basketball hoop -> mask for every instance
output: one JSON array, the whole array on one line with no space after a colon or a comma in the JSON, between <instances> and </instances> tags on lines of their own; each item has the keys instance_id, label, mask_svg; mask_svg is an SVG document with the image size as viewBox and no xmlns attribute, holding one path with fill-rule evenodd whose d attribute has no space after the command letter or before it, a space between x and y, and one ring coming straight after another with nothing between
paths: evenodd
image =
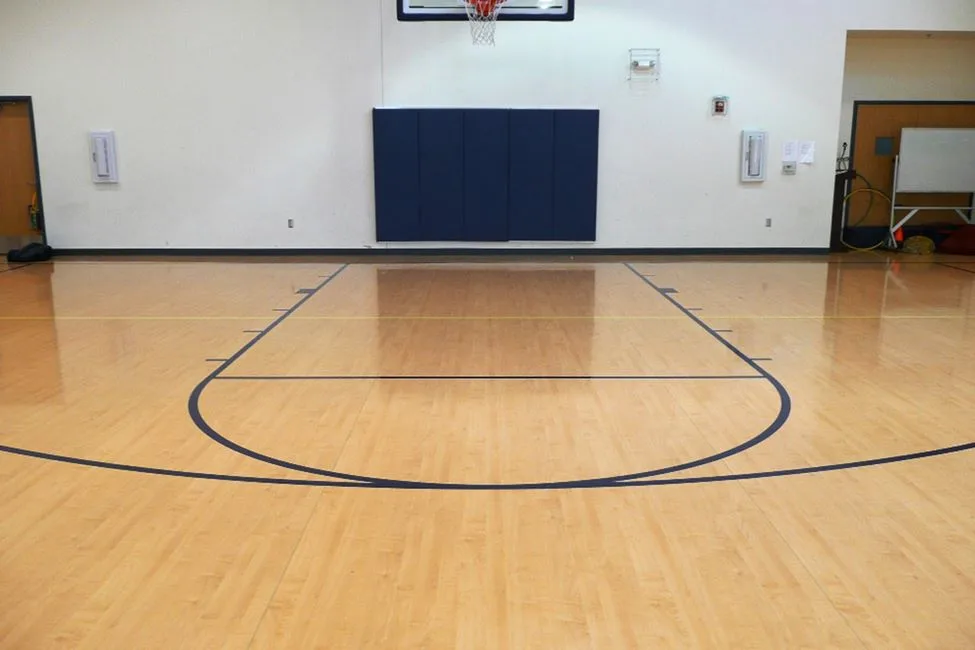
<instances>
[{"instance_id":1,"label":"basketball hoop","mask_svg":"<svg viewBox=\"0 0 975 650\"><path fill-rule=\"evenodd\" d=\"M470 24L473 43L477 45L495 45L495 31L498 16L506 0L460 0L465 7Z\"/></svg>"}]
</instances>

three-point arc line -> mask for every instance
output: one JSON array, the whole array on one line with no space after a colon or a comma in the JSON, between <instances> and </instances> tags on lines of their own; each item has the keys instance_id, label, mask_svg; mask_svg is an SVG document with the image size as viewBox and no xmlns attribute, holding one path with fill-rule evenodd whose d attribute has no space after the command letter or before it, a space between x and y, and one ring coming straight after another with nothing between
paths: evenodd
<instances>
[{"instance_id":1,"label":"three-point arc line","mask_svg":"<svg viewBox=\"0 0 975 650\"><path fill-rule=\"evenodd\" d=\"M279 478L259 476L207 473L127 464L68 456L4 445L0 445L0 452L25 457L86 467L138 473L146 475L163 476L248 484L380 489L399 487L411 489L425 489L423 484L400 486L383 483L364 483L359 481ZM607 487L621 487L687 485L782 477L862 468L942 456L975 450L975 441L913 453L859 460L833 464L733 474L639 480L630 477L629 481L608 485L600 483L589 483L572 486L579 489ZM539 489L539 485L510 485L492 489L517 490L522 489ZM255 344L256 340L230 358L237 358ZM727 333L733 330L713 330L702 324L711 333ZM731 344L719 338L727 348L738 352ZM445 488L458 489L464 486L447 484ZM261 330L258 339L266 335L269 330ZM631 266L627 264L627 268L646 279ZM465 486L469 489L477 489L479 486ZM321 276L331 279L335 277L336 273L331 276ZM956 269L971 273L968 269Z\"/></svg>"},{"instance_id":2,"label":"three-point arc line","mask_svg":"<svg viewBox=\"0 0 975 650\"><path fill-rule=\"evenodd\" d=\"M626 264L626 268L661 295L676 308L747 365L772 386L779 396L779 409L775 418L764 430L735 446L704 457L676 464L633 473L558 481L511 483L450 483L395 479L383 477L358 475L305 465L270 456L244 446L219 433L206 421L200 410L200 399L207 386L219 377L250 349L256 345L348 267L344 266L317 286L314 293L305 295L263 332L235 353L225 362L201 381L191 393L188 403L191 418L200 430L214 441L235 452L261 462L292 470L330 478L351 481L361 487L405 489L480 490L526 490L624 487L628 481L645 479L692 469L730 458L765 441L784 425L791 411L791 399L783 385L773 376L753 361L743 352L714 332L705 322L682 306L668 292L658 287L650 280L642 276L631 266Z\"/></svg>"}]
</instances>

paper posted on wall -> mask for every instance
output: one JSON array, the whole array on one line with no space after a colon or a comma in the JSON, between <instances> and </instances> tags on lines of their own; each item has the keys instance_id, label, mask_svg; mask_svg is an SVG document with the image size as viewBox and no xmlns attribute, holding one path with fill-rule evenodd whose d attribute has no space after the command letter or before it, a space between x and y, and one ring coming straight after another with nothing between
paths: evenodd
<instances>
[{"instance_id":1,"label":"paper posted on wall","mask_svg":"<svg viewBox=\"0 0 975 650\"><path fill-rule=\"evenodd\" d=\"M806 165L810 165L814 164L815 158L815 141L804 141L800 143L799 152L799 162Z\"/></svg>"},{"instance_id":2,"label":"paper posted on wall","mask_svg":"<svg viewBox=\"0 0 975 650\"><path fill-rule=\"evenodd\" d=\"M799 160L799 141L786 141L783 146L782 162L787 163L797 163Z\"/></svg>"}]
</instances>

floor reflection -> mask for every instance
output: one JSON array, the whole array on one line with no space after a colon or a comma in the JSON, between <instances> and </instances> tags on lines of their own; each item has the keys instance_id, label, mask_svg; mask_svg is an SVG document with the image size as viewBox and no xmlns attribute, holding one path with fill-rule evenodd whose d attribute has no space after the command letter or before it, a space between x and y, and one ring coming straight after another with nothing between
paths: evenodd
<instances>
[{"instance_id":1,"label":"floor reflection","mask_svg":"<svg viewBox=\"0 0 975 650\"><path fill-rule=\"evenodd\" d=\"M52 284L55 266L51 264L40 264L0 274L0 404L11 405L44 403L59 398L63 391L57 329Z\"/></svg>"},{"instance_id":2,"label":"floor reflection","mask_svg":"<svg viewBox=\"0 0 975 650\"><path fill-rule=\"evenodd\" d=\"M417 346L423 353L426 365L447 368L453 366L445 357L436 363L436 357L457 356L465 347L478 348L482 360L484 346L508 344L525 345L525 354L537 358L530 348L547 342L554 346L559 340L582 373L591 369L597 270L590 268L575 269L515 268L430 268L387 267L375 269L379 375L397 375L403 372L403 348L416 343L419 336L426 344ZM499 347L494 356L500 367L493 369L503 374L533 374L530 368L517 368L517 358ZM423 315L412 327L404 328L403 318ZM430 336L445 336L438 347ZM547 317L554 317L550 324L539 323ZM463 372L458 367L450 373Z\"/></svg>"}]
</instances>

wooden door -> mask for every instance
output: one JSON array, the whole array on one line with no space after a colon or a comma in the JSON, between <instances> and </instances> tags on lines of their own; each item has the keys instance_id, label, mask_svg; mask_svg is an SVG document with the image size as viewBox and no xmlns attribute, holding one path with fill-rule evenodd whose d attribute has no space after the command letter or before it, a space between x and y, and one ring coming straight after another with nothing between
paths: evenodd
<instances>
[{"instance_id":1,"label":"wooden door","mask_svg":"<svg viewBox=\"0 0 975 650\"><path fill-rule=\"evenodd\" d=\"M888 194L892 191L895 155L899 151L901 129L917 127L919 104L866 104L859 106L856 118L855 143L852 159L853 169L863 176L874 188ZM889 221L890 205L883 198L864 193L860 193L850 199L847 215L847 223L849 227L887 225ZM893 144L888 153L878 153L878 139L893 138ZM866 183L858 178L853 185L854 189L866 187Z\"/></svg>"},{"instance_id":2,"label":"wooden door","mask_svg":"<svg viewBox=\"0 0 975 650\"><path fill-rule=\"evenodd\" d=\"M30 235L36 232L31 226L30 211L36 187L35 161L29 110L26 102L0 103L0 237L14 237Z\"/></svg>"},{"instance_id":3,"label":"wooden door","mask_svg":"<svg viewBox=\"0 0 975 650\"><path fill-rule=\"evenodd\" d=\"M905 128L975 128L975 104L951 104L885 103L885 104L860 104L857 113L854 150L852 157L853 168L870 182L873 187L888 194L892 193L895 154L899 152L901 130ZM890 206L884 199L863 193L854 197L849 202L847 225L852 226L879 226L888 224ZM898 201L900 205L926 205L930 206L969 205L972 197L964 194L903 194ZM927 211L919 213L910 223L916 224L957 221L955 214L947 211ZM882 146L878 147L878 139L890 138L894 145L885 151ZM867 187L859 178L853 188Z\"/></svg>"}]
</instances>

